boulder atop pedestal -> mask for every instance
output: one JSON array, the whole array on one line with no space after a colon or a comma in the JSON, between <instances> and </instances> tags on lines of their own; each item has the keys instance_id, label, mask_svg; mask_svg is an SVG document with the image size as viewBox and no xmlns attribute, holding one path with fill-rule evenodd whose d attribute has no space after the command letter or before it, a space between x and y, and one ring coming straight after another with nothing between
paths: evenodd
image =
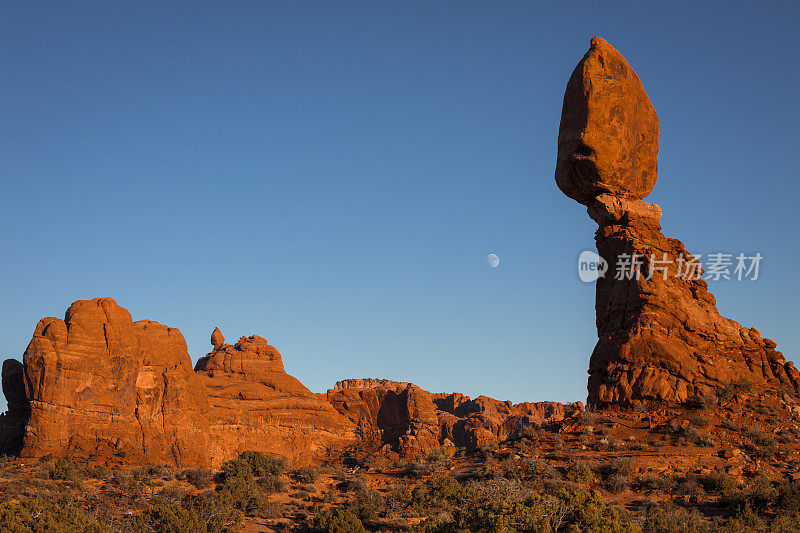
<instances>
[{"instance_id":1,"label":"boulder atop pedestal","mask_svg":"<svg viewBox=\"0 0 800 533\"><path fill-rule=\"evenodd\" d=\"M558 138L558 154L555 174L557 185L568 196L588 206L598 194L608 193L630 199L643 199L653 190L657 176L658 137L658 118L639 78L622 55L602 38L593 37L590 48L573 72L565 92Z\"/></svg>"}]
</instances>

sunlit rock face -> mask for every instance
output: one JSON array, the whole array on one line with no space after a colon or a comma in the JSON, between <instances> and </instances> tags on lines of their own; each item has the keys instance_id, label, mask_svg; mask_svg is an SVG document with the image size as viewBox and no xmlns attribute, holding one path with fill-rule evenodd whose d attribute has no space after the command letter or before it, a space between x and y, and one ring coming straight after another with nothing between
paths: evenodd
<instances>
[{"instance_id":1,"label":"sunlit rock face","mask_svg":"<svg viewBox=\"0 0 800 533\"><path fill-rule=\"evenodd\" d=\"M658 118L640 80L619 52L597 36L567 83L558 140L556 183L566 195L587 206L588 214L599 226L595 237L599 254L611 266L605 276L598 279L596 287L596 315L599 340L589 361L588 403L597 406L649 402L686 403L741 379L758 388L800 387L800 376L792 363L787 362L772 340L762 338L758 331L721 316L699 268L690 273L689 264L697 262L680 241L663 236L660 224L661 208L641 201L652 191L657 178Z\"/></svg>"}]
</instances>

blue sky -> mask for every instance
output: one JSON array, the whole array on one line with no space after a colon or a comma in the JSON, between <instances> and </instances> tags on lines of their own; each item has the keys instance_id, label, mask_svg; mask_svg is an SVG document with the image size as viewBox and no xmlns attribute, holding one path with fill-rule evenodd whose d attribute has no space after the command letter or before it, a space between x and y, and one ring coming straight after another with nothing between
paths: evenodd
<instances>
[{"instance_id":1,"label":"blue sky","mask_svg":"<svg viewBox=\"0 0 800 533\"><path fill-rule=\"evenodd\" d=\"M594 225L582 207L559 192L553 180L558 122L565 83L594 35L602 35L624 54L642 79L661 119L660 178L648 200L662 205L664 230L696 252L760 252L764 257L759 281L711 283L722 313L773 338L789 359L800 361L796 276L799 178L797 162L800 72L796 52L797 3L675 2L576 3L514 2L4 2L0 7L0 178L2 182L0 292L0 356L20 358L40 317L61 316L73 300L112 295L138 319L149 318L181 329L194 359L208 352L212 328L219 325L229 341L257 332L281 350L287 370L318 393L347 377L380 377L413 381L426 389L523 401L585 399L588 358L595 342L593 285L579 282L575 265L580 251L593 248ZM486 265L489 252L501 256L499 269Z\"/></svg>"}]
</instances>

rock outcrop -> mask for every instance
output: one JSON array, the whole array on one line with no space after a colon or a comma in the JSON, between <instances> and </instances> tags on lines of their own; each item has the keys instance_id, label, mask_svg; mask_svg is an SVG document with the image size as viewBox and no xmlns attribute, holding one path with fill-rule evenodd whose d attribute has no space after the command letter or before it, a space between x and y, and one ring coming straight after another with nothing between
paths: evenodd
<instances>
[{"instance_id":1,"label":"rock outcrop","mask_svg":"<svg viewBox=\"0 0 800 533\"><path fill-rule=\"evenodd\" d=\"M590 49L573 73L565 93L559 136L556 182L564 193L587 206L590 217L598 223L596 241L599 254L611 266L607 274L596 282L596 303L598 342L590 359L588 391L590 405L629 404L646 401L680 404L711 394L733 382L745 380L759 388L800 388L800 376L792 363L786 361L772 340L762 338L758 331L721 316L696 261L679 240L667 238L660 231L661 208L641 201L656 184L658 121L639 79L621 55L603 40L595 36Z\"/></svg>"},{"instance_id":2,"label":"rock outcrop","mask_svg":"<svg viewBox=\"0 0 800 533\"><path fill-rule=\"evenodd\" d=\"M22 450L25 428L30 417L30 404L26 395L24 381L24 367L22 363L13 359L8 359L3 362L2 369L2 389L7 402L7 412L0 415L0 454L11 455L17 454Z\"/></svg>"},{"instance_id":3,"label":"rock outcrop","mask_svg":"<svg viewBox=\"0 0 800 533\"><path fill-rule=\"evenodd\" d=\"M554 402L512 404L483 396L473 399L458 393L446 394L433 394L411 383L372 379L351 379L338 382L328 392L328 399L335 408L357 426L360 441L382 446L385 452L393 451L402 457L418 456L437 446L458 446L471 450L516 436L527 426L561 420L573 412L567 412L567 406ZM580 404L572 409L583 409Z\"/></svg>"},{"instance_id":4,"label":"rock outcrop","mask_svg":"<svg viewBox=\"0 0 800 533\"><path fill-rule=\"evenodd\" d=\"M198 361L195 368L207 395L210 430L209 444L214 456L227 458L247 450L255 450L290 457L295 464L308 464L334 454L355 439L355 427L326 401L310 391L298 380L285 372L281 354L263 338L254 335L249 337L243 337L234 345L222 344Z\"/></svg>"},{"instance_id":5,"label":"rock outcrop","mask_svg":"<svg viewBox=\"0 0 800 533\"><path fill-rule=\"evenodd\" d=\"M21 362L8 359L3 365L3 389L10 408L0 419L0 449L6 453L20 453L23 457L38 458L49 454L129 464L153 463L186 466L215 467L249 449L287 457L295 465L315 463L338 454L355 443L375 445L389 456L416 457L438 446L460 446L472 449L518 435L524 427L563 419L576 409L552 402L513 404L482 396L473 400L460 394L432 394L411 383L372 379L351 379L338 382L327 394L315 394L286 372L280 352L260 336L241 337L235 345L227 344L218 327L211 336L213 349L192 367L185 340L179 330L148 320L134 322L129 312L109 297L73 302L64 319L48 318L40 320Z\"/></svg>"},{"instance_id":6,"label":"rock outcrop","mask_svg":"<svg viewBox=\"0 0 800 533\"><path fill-rule=\"evenodd\" d=\"M223 335L217 326L211 334L211 343L214 348L222 347L225 343L225 339Z\"/></svg>"},{"instance_id":7,"label":"rock outcrop","mask_svg":"<svg viewBox=\"0 0 800 533\"><path fill-rule=\"evenodd\" d=\"M311 462L331 449L352 441L354 428L326 402L318 398L285 372L279 352L259 337L243 338L233 347L217 336L218 346L193 369L184 338L178 330L149 320L133 321L129 312L109 297L75 302L67 311L65 319L42 318L23 357L24 369L24 398L29 403L30 415L26 425L21 455L33 458L48 454L95 458L113 457L123 462L207 466L216 466L247 448L284 455L297 464ZM10 406L26 407L19 394L19 364L6 363L3 368L4 387Z\"/></svg>"},{"instance_id":8,"label":"rock outcrop","mask_svg":"<svg viewBox=\"0 0 800 533\"><path fill-rule=\"evenodd\" d=\"M657 179L658 118L639 78L620 53L600 37L593 37L589 50L574 70L566 88L559 132L556 177L557 186L569 197L588 205L595 196L602 193L633 199L644 199L652 190Z\"/></svg>"}]
</instances>

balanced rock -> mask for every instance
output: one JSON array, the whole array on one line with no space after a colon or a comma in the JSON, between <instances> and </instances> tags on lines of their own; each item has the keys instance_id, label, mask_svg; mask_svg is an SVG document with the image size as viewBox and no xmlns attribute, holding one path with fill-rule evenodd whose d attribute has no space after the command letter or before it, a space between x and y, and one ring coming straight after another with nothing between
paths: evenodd
<instances>
[{"instance_id":1,"label":"balanced rock","mask_svg":"<svg viewBox=\"0 0 800 533\"><path fill-rule=\"evenodd\" d=\"M211 334L211 343L214 348L222 347L225 343L225 339L222 333L217 326Z\"/></svg>"},{"instance_id":2,"label":"balanced rock","mask_svg":"<svg viewBox=\"0 0 800 533\"><path fill-rule=\"evenodd\" d=\"M600 37L593 37L589 50L572 73L565 92L558 138L558 155L555 175L558 186L567 196L587 205L599 194L607 193L631 199L644 199L652 190L657 179L658 129L658 118L639 78L620 53Z\"/></svg>"},{"instance_id":3,"label":"balanced rock","mask_svg":"<svg viewBox=\"0 0 800 533\"><path fill-rule=\"evenodd\" d=\"M698 263L680 241L663 236L660 224L661 208L641 201L655 185L657 163L657 118L639 80L618 52L600 38L593 38L591 48L575 70L566 89L560 132L556 182L564 193L587 206L590 217L599 224L595 237L599 254L610 266L609 271L596 282L596 321L599 339L589 362L588 402L596 407L612 404L628 405L646 401L682 404L703 396L709 396L732 383L745 380L758 389L800 388L800 375L791 362L787 362L772 340L762 338L758 331L721 316Z\"/></svg>"}]
</instances>

